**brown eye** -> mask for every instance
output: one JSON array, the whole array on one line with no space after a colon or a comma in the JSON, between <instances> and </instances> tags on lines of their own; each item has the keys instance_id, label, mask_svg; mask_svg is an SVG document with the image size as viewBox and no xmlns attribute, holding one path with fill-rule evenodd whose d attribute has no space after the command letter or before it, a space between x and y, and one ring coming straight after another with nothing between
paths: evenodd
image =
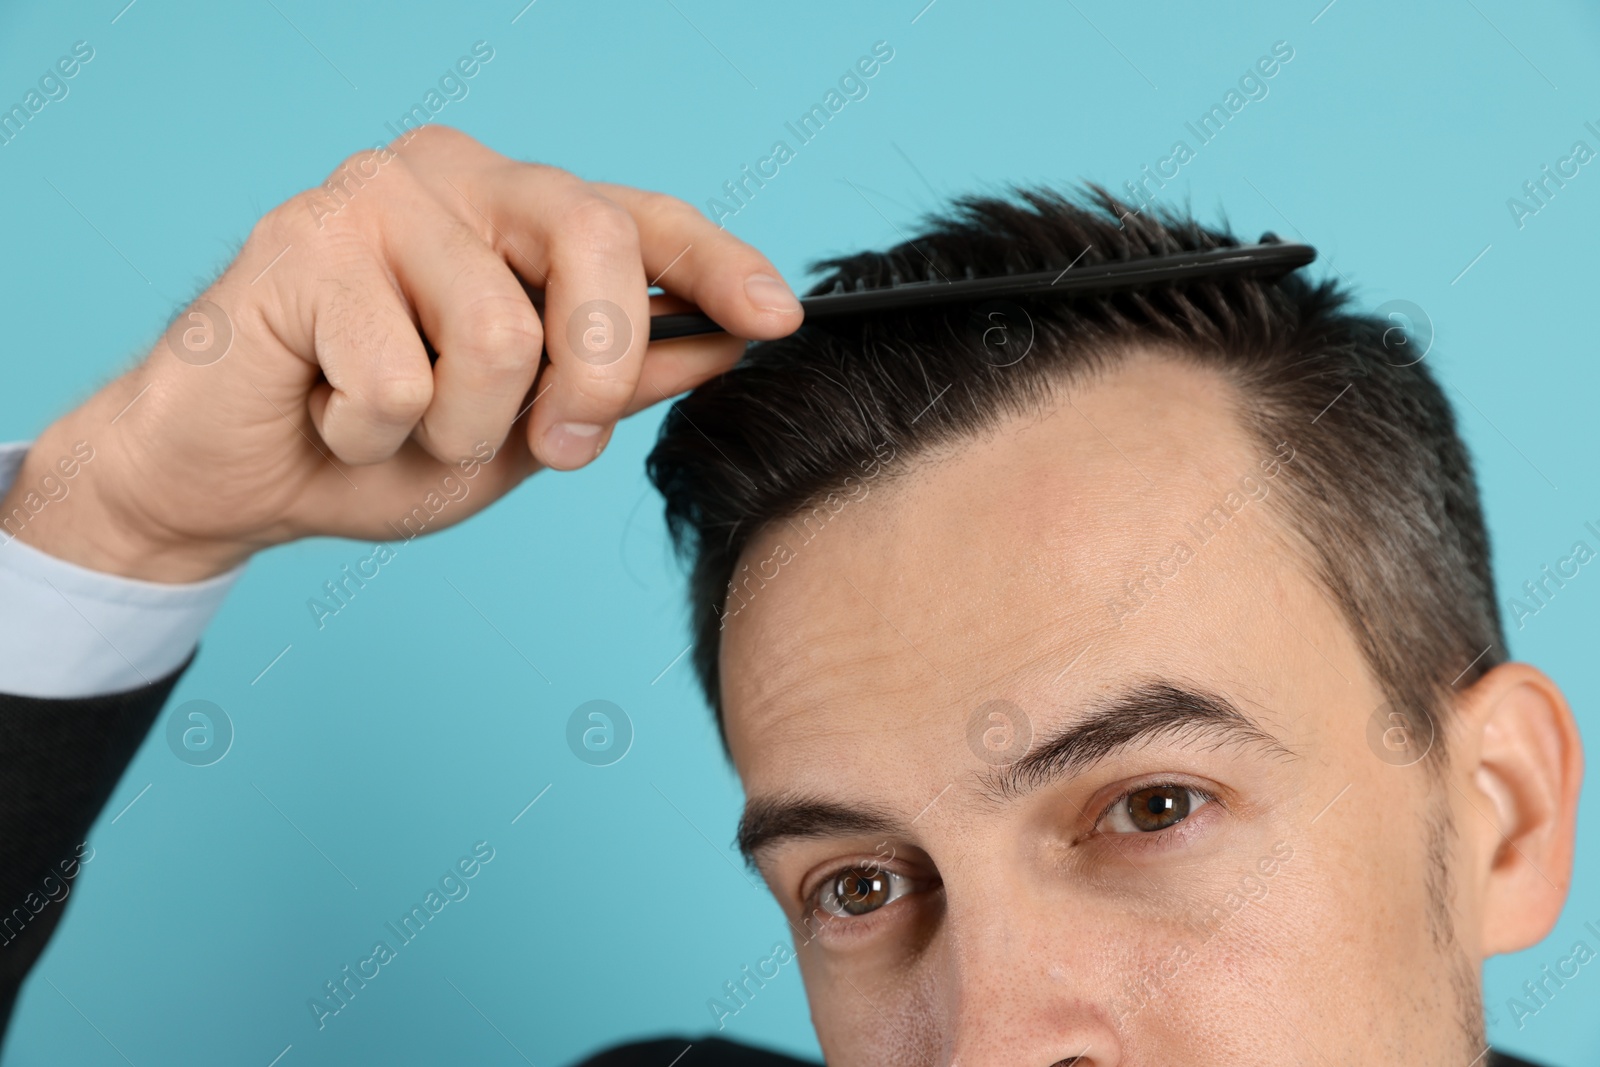
<instances>
[{"instance_id":1,"label":"brown eye","mask_svg":"<svg viewBox=\"0 0 1600 1067\"><path fill-rule=\"evenodd\" d=\"M1122 814L1126 817L1127 829L1122 829L1122 819L1111 819L1122 832L1156 832L1172 826L1186 818L1197 805L1192 803L1193 790L1178 785L1157 785L1144 788L1130 794L1113 810L1112 815Z\"/></svg>"},{"instance_id":2,"label":"brown eye","mask_svg":"<svg viewBox=\"0 0 1600 1067\"><path fill-rule=\"evenodd\" d=\"M823 884L819 897L819 905L824 911L842 918L859 916L877 910L902 895L905 889L899 884L903 879L884 869L864 866L844 869L834 874Z\"/></svg>"}]
</instances>

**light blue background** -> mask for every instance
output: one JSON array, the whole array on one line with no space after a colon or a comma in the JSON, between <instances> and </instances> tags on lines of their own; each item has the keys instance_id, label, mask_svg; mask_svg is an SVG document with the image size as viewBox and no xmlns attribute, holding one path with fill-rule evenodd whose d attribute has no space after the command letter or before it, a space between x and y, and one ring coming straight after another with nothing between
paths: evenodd
<instances>
[{"instance_id":1,"label":"light blue background","mask_svg":"<svg viewBox=\"0 0 1600 1067\"><path fill-rule=\"evenodd\" d=\"M1404 298L1425 307L1438 331L1434 354L1480 466L1504 596L1563 554L1600 513L1594 411L1600 164L1589 166L1520 230L1505 202L1600 120L1600 13L1580 3L1322 1L1215 5L937 1L776 5L684 0L582 5L566 0L470 4L97 1L0 9L0 102L10 104L80 38L95 58L0 154L1 297L6 347L0 438L28 438L152 344L173 312L227 262L258 215L372 143L478 39L496 56L440 116L506 153L706 203L879 39L895 47L894 60L730 225L799 282L811 257L891 243L942 196L1019 181L1092 178L1116 188L1152 163L1277 40L1296 56L1161 195L1252 236L1268 228L1310 242L1374 304ZM740 796L686 668L683 589L642 465L662 411L629 422L592 470L537 478L475 522L407 546L321 633L305 602L366 546L318 540L258 558L225 607L174 700L215 700L237 723L234 750L209 769L182 765L154 732L111 800L63 928L23 993L5 1064L223 1063L300 1065L387 1062L565 1063L620 1038L709 1028L708 998L786 935L777 909L743 874L729 845ZM1487 966L1493 1041L1557 1067L1600 1061L1600 971L1594 963L1519 1031L1503 1002L1600 919L1600 790L1584 799L1579 868L1563 923L1541 947ZM319 1033L305 1002L479 839L497 856L413 945ZM1586 570L1511 641L1565 686L1594 745L1600 577ZM798 972L788 967L726 1029L730 1036L815 1055ZM567 713L593 697L617 701L635 720L634 749L614 767L584 766L562 740Z\"/></svg>"}]
</instances>

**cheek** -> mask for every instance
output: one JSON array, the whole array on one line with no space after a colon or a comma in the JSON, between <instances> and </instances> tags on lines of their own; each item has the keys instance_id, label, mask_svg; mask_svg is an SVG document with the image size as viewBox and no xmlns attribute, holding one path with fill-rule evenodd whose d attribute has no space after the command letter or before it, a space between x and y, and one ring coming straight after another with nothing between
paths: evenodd
<instances>
[{"instance_id":1,"label":"cheek","mask_svg":"<svg viewBox=\"0 0 1600 1067\"><path fill-rule=\"evenodd\" d=\"M1292 858L1265 880L1266 895L1245 903L1211 932L1192 933L1193 959L1164 991L1172 993L1157 1013L1146 1008L1135 1020L1147 1039L1164 1049L1205 1048L1217 1057L1204 1062L1257 1062L1263 1049L1292 1050L1293 1062L1323 1062L1317 1051L1335 1058L1326 1062L1392 1062L1394 1050L1408 1045L1404 1032L1424 1019L1446 1024L1451 1016L1437 989L1444 984L1415 889L1398 875L1405 861L1378 850L1340 854L1337 840L1302 837ZM1239 1034L1249 1035L1242 1049L1237 1046Z\"/></svg>"},{"instance_id":2,"label":"cheek","mask_svg":"<svg viewBox=\"0 0 1600 1067\"><path fill-rule=\"evenodd\" d=\"M800 963L811 1014L826 1064L870 1064L874 1067L920 1067L940 1061L939 1049L948 1030L948 1021L934 977L927 967L909 963L888 979L875 970L869 978L836 961L820 959L815 952L801 951Z\"/></svg>"},{"instance_id":3,"label":"cheek","mask_svg":"<svg viewBox=\"0 0 1600 1067\"><path fill-rule=\"evenodd\" d=\"M1250 900L1238 888L1231 907L1226 894L1203 903L1153 951L1147 948L1126 975L1120 975L1109 991L1126 1051L1136 1058L1212 1064L1262 1062L1263 1050L1293 1051L1289 1062L1318 1062L1295 1035L1329 999L1327 975L1335 972L1339 940L1330 934L1320 916L1329 902L1315 897L1315 884L1285 869L1266 883L1266 893ZM1349 1042L1330 1048L1348 1052Z\"/></svg>"}]
</instances>

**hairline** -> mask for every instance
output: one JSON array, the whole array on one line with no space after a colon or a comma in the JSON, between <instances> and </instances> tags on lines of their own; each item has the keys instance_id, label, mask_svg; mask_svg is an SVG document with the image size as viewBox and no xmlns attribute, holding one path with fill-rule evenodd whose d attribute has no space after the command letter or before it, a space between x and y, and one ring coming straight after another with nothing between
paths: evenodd
<instances>
[{"instance_id":1,"label":"hairline","mask_svg":"<svg viewBox=\"0 0 1600 1067\"><path fill-rule=\"evenodd\" d=\"M1226 364L1206 361L1209 344L1129 337L1084 347L1077 357L1052 366L1048 373L1049 393L1033 397L1018 389L990 408L980 423L967 427L946 426L935 437L924 439L902 452L896 441L895 467L886 472L887 479L873 491L893 496L915 491L916 476L937 465L957 458L969 447L1002 430L1010 420L1048 418L1048 413L1069 405L1071 390L1095 387L1140 357L1195 369L1222 384L1223 415L1249 444L1273 450L1279 444L1270 413L1263 406L1251 403L1242 374L1231 373ZM1268 520L1265 533L1321 595L1331 598L1342 631L1355 647L1366 670L1387 698L1387 687L1380 667L1361 645L1353 618L1323 570L1326 562L1307 532L1314 516L1295 504L1295 494L1286 492L1287 502L1263 508ZM765 534L813 511L842 490L843 476L818 488L799 505L758 525L746 538L729 572L736 576ZM1434 742L1420 762L1436 783L1442 783L1447 745L1441 703L1428 710L1435 719ZM720 731L726 737L726 702L722 691L726 675L720 659L723 631L719 629L716 714ZM726 610L727 591L715 609Z\"/></svg>"}]
</instances>

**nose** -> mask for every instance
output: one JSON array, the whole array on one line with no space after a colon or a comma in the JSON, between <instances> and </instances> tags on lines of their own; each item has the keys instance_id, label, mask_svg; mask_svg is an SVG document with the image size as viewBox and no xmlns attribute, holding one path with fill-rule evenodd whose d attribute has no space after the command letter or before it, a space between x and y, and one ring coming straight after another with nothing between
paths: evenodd
<instances>
[{"instance_id":1,"label":"nose","mask_svg":"<svg viewBox=\"0 0 1600 1067\"><path fill-rule=\"evenodd\" d=\"M986 996L965 998L957 1012L945 1063L950 1067L1112 1067L1123 1063L1119 1037L1108 1021L1097 1020L1087 1006L1066 1001L1049 1006L1047 1011L1031 1014L1016 1005L1001 1006ZM1020 984L1013 988L1016 993L1026 995Z\"/></svg>"},{"instance_id":2,"label":"nose","mask_svg":"<svg viewBox=\"0 0 1600 1067\"><path fill-rule=\"evenodd\" d=\"M1097 939L1089 929L1074 934L1075 921L1058 913L1042 914L1019 900L997 908L992 896L980 915L947 913L945 935L932 963L946 1042L945 1067L1119 1067L1125 1062L1122 1041L1102 971L1105 957L1093 947Z\"/></svg>"}]
</instances>

